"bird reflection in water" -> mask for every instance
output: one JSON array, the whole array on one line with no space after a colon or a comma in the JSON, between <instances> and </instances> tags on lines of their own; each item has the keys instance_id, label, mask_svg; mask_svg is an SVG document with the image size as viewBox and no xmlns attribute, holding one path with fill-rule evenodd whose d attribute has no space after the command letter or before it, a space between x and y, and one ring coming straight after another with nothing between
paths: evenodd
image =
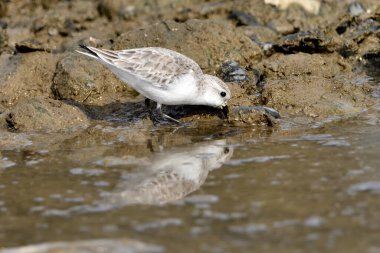
<instances>
[{"instance_id":1,"label":"bird reflection in water","mask_svg":"<svg viewBox=\"0 0 380 253\"><path fill-rule=\"evenodd\" d=\"M176 147L170 150L155 154L149 161L149 165L145 165L140 168L137 173L124 173L122 177L122 181L118 183L116 189L104 196L107 203L116 206L122 206L134 204L143 204L160 205L178 200L185 197L192 192L200 188L205 181L210 171L221 167L223 163L231 158L233 153L233 148L227 146L226 140L218 140L214 141L198 143L182 147Z\"/></svg>"}]
</instances>

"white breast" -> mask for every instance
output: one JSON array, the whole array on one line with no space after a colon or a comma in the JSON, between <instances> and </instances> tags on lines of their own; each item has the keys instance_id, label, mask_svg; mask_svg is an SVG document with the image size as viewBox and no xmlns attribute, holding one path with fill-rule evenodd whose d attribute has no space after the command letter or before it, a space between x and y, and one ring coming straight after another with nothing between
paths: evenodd
<instances>
[{"instance_id":1,"label":"white breast","mask_svg":"<svg viewBox=\"0 0 380 253\"><path fill-rule=\"evenodd\" d=\"M137 89L141 92L141 94L161 104L168 105L197 104L198 92L198 83L193 74L190 73L178 79L174 83L168 84L167 88L160 88L150 84L142 85Z\"/></svg>"}]
</instances>

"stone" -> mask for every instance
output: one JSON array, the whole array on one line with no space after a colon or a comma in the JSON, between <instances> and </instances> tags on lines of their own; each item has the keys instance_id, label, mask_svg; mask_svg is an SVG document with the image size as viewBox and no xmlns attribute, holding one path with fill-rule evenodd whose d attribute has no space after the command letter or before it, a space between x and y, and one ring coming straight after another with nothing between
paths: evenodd
<instances>
[{"instance_id":1,"label":"stone","mask_svg":"<svg viewBox=\"0 0 380 253\"><path fill-rule=\"evenodd\" d=\"M248 79L246 72L236 61L232 60L228 60L221 65L221 77L223 81L228 82L240 82L244 81Z\"/></svg>"},{"instance_id":2,"label":"stone","mask_svg":"<svg viewBox=\"0 0 380 253\"><path fill-rule=\"evenodd\" d=\"M5 119L7 125L9 129L17 131L40 131L47 132L66 131L71 129L86 128L89 124L87 117L80 109L76 107L63 102L47 98L38 97L36 98L32 98L19 101L15 106L6 113L7 117Z\"/></svg>"}]
</instances>

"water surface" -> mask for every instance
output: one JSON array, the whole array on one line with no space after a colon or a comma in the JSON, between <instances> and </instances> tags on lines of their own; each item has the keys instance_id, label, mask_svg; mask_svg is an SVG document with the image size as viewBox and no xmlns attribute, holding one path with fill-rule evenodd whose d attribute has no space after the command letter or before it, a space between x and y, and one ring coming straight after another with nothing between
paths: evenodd
<instances>
[{"instance_id":1,"label":"water surface","mask_svg":"<svg viewBox=\"0 0 380 253\"><path fill-rule=\"evenodd\" d=\"M39 243L68 242L64 247L72 246L76 243L89 240L94 247L100 242L116 247L120 240L134 240L152 245L151 252L380 252L380 159L380 127L379 112L375 110L348 120L332 122L321 126L286 130L205 126L201 128L158 128L141 131L130 129L121 123L100 123L81 133L71 134L23 134L3 133L3 142L0 160L0 247L15 247ZM32 252L59 252L53 250L47 251L39 248ZM130 241L121 245L121 249L130 245ZM110 247L107 252L116 252L115 248ZM88 252L99 252L93 248Z\"/></svg>"}]
</instances>

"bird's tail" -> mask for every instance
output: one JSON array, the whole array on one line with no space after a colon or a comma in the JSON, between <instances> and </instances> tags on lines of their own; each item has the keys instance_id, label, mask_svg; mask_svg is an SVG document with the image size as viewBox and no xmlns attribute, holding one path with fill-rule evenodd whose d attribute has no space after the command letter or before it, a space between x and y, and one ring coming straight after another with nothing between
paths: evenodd
<instances>
[{"instance_id":1,"label":"bird's tail","mask_svg":"<svg viewBox=\"0 0 380 253\"><path fill-rule=\"evenodd\" d=\"M80 45L81 48L85 50L86 51L76 51L82 54L86 55L101 61L108 64L113 64L113 61L118 59L118 55L117 55L116 51L109 50L105 49L100 49L83 45Z\"/></svg>"},{"instance_id":2,"label":"bird's tail","mask_svg":"<svg viewBox=\"0 0 380 253\"><path fill-rule=\"evenodd\" d=\"M80 48L84 50L83 51L81 50L76 50L76 52L83 54L96 59L99 59L99 56L88 47L87 46L83 44L79 44Z\"/></svg>"}]
</instances>

